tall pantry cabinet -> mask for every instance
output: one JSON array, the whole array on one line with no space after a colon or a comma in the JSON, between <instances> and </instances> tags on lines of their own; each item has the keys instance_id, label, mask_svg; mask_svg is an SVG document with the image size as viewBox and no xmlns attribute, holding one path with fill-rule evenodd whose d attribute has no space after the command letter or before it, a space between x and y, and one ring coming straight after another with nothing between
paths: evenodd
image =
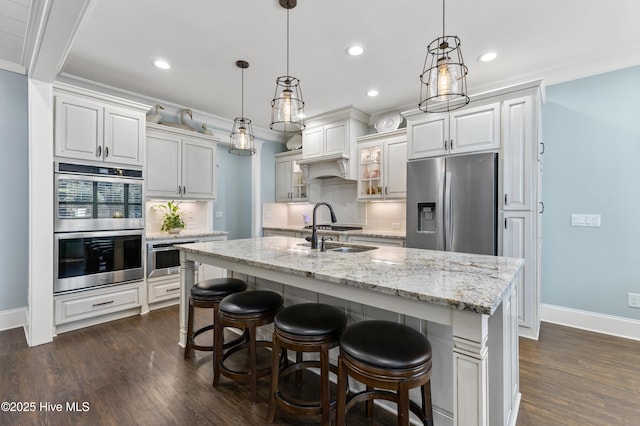
<instances>
[{"instance_id":1,"label":"tall pantry cabinet","mask_svg":"<svg viewBox=\"0 0 640 426\"><path fill-rule=\"evenodd\" d=\"M544 102L544 89L541 79L473 96L470 105L458 111L447 114L425 114L417 109L403 113L407 120L407 131L409 159L455 154L447 142L450 138L456 140L454 147L458 146L462 134L477 135L488 142L474 145L473 151L499 152L498 227L499 255L524 258L524 265L518 277L517 298L520 336L537 339L540 325L542 223L541 218L544 208L542 200L542 161L543 145L541 139L542 106ZM429 131L439 122L445 123L459 116L468 118L466 122L472 123L478 131L470 132L459 132L457 139L446 133ZM465 121L460 121L460 125L466 126ZM488 138L487 136L495 135L495 139Z\"/></svg>"}]
</instances>

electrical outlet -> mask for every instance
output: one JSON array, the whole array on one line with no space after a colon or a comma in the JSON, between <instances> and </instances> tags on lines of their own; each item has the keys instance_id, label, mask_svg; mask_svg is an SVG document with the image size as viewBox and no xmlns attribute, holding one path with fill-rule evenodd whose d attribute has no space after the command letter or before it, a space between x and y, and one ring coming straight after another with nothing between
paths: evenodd
<instances>
[{"instance_id":1,"label":"electrical outlet","mask_svg":"<svg viewBox=\"0 0 640 426\"><path fill-rule=\"evenodd\" d=\"M628 293L628 305L629 307L640 308L640 294L630 293Z\"/></svg>"},{"instance_id":2,"label":"electrical outlet","mask_svg":"<svg viewBox=\"0 0 640 426\"><path fill-rule=\"evenodd\" d=\"M223 212L221 211L217 211L216 214L216 218L221 219L219 218L223 218Z\"/></svg>"},{"instance_id":3,"label":"electrical outlet","mask_svg":"<svg viewBox=\"0 0 640 426\"><path fill-rule=\"evenodd\" d=\"M400 225L401 227L400 223L395 223L395 222L391 224L392 230L397 231L401 230L400 229Z\"/></svg>"},{"instance_id":4,"label":"electrical outlet","mask_svg":"<svg viewBox=\"0 0 640 426\"><path fill-rule=\"evenodd\" d=\"M193 221L188 221L186 224L187 229L196 229L197 227L197 222Z\"/></svg>"}]
</instances>

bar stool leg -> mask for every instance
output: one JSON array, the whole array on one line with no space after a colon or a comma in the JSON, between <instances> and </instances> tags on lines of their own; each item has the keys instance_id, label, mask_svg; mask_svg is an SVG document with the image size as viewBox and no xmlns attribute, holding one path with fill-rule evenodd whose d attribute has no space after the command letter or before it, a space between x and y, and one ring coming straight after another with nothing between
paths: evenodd
<instances>
[{"instance_id":1,"label":"bar stool leg","mask_svg":"<svg viewBox=\"0 0 640 426\"><path fill-rule=\"evenodd\" d=\"M303 372L302 369L295 372L295 386L300 387L302 384L302 376ZM303 361L303 352L296 352L296 363L299 363Z\"/></svg>"},{"instance_id":2,"label":"bar stool leg","mask_svg":"<svg viewBox=\"0 0 640 426\"><path fill-rule=\"evenodd\" d=\"M397 393L398 397L398 426L409 426L409 386L405 383L400 383L398 389Z\"/></svg>"},{"instance_id":3,"label":"bar stool leg","mask_svg":"<svg viewBox=\"0 0 640 426\"><path fill-rule=\"evenodd\" d=\"M422 386L421 387L422 403L422 407L424 415L427 419L430 419L430 424L433 425L432 409L431 394L431 381Z\"/></svg>"},{"instance_id":4,"label":"bar stool leg","mask_svg":"<svg viewBox=\"0 0 640 426\"><path fill-rule=\"evenodd\" d=\"M372 398L368 398L370 399L367 399L365 404L366 412L366 417L370 419L373 418L373 414L374 402ZM374 387L367 385L366 387L366 391L369 392L373 391Z\"/></svg>"},{"instance_id":5,"label":"bar stool leg","mask_svg":"<svg viewBox=\"0 0 640 426\"><path fill-rule=\"evenodd\" d=\"M320 358L321 366L320 374L321 384L321 413L323 426L330 426L330 395L329 372L329 344L324 342L321 346Z\"/></svg>"},{"instance_id":6,"label":"bar stool leg","mask_svg":"<svg viewBox=\"0 0 640 426\"><path fill-rule=\"evenodd\" d=\"M249 345L250 371L250 399L252 404L256 404L257 400L257 365L256 330L256 326L254 322L249 327L249 332L250 336Z\"/></svg>"},{"instance_id":7,"label":"bar stool leg","mask_svg":"<svg viewBox=\"0 0 640 426\"><path fill-rule=\"evenodd\" d=\"M220 363L222 359L223 355L223 339L217 336L223 336L224 329L220 320L216 317L217 321L216 320L214 324L214 345L213 368L213 384L214 388L218 384L220 375Z\"/></svg>"},{"instance_id":8,"label":"bar stool leg","mask_svg":"<svg viewBox=\"0 0 640 426\"><path fill-rule=\"evenodd\" d=\"M276 399L275 395L278 389L279 381L279 363L282 356L276 355L280 353L280 344L279 339L274 332L272 342L272 365L271 370L272 374L271 379L271 391L269 401L269 409L267 417L267 422L272 424L275 418L276 406Z\"/></svg>"},{"instance_id":9,"label":"bar stool leg","mask_svg":"<svg viewBox=\"0 0 640 426\"><path fill-rule=\"evenodd\" d=\"M345 426L346 402L346 398L348 387L348 375L346 367L345 368L341 355L338 358L338 377L337 381L338 387L337 391L336 414L336 426Z\"/></svg>"}]
</instances>

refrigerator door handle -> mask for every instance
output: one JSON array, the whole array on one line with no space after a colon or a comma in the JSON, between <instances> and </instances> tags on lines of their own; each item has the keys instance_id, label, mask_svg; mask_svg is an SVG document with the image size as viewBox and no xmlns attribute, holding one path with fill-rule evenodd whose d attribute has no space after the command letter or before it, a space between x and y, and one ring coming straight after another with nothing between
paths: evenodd
<instances>
[{"instance_id":1,"label":"refrigerator door handle","mask_svg":"<svg viewBox=\"0 0 640 426\"><path fill-rule=\"evenodd\" d=\"M452 247L453 223L452 216L453 218L452 205L452 175L450 172L446 173L445 172L444 187L444 251L451 251Z\"/></svg>"}]
</instances>

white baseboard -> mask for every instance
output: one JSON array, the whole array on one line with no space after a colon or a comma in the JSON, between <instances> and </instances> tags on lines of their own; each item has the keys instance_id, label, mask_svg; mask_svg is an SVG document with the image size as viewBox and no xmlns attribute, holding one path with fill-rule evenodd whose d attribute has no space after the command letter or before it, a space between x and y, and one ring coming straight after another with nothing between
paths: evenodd
<instances>
[{"instance_id":1,"label":"white baseboard","mask_svg":"<svg viewBox=\"0 0 640 426\"><path fill-rule=\"evenodd\" d=\"M640 320L636 320L569 308L545 304L541 304L541 320L543 321L610 335L636 340L640 340Z\"/></svg>"},{"instance_id":2,"label":"white baseboard","mask_svg":"<svg viewBox=\"0 0 640 426\"><path fill-rule=\"evenodd\" d=\"M10 310L0 311L0 331L21 327L24 327L27 323L27 307L22 307L24 308L19 308Z\"/></svg>"}]
</instances>

